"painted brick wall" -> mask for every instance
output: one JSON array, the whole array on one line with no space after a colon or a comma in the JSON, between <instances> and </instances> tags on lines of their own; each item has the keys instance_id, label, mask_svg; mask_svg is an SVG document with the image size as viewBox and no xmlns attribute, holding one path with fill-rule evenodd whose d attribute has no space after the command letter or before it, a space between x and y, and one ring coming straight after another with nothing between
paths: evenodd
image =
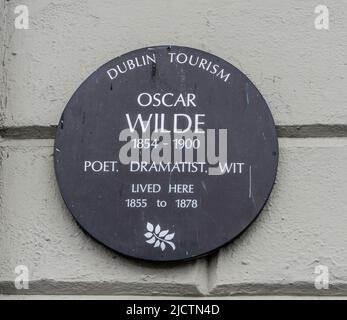
<instances>
[{"instance_id":1,"label":"painted brick wall","mask_svg":"<svg viewBox=\"0 0 347 320\"><path fill-rule=\"evenodd\" d=\"M316 1L235 0L141 0L0 0L0 126L0 294L179 295L192 296L266 295L285 295L292 294L319 295L324 294L347 295L347 30L346 26L347 2L327 0L323 2L330 8L330 30L316 30L314 25ZM280 158L277 181L269 201L259 218L241 237L212 256L191 262L160 265L126 259L96 243L81 231L65 207L56 184L53 168L53 141L55 126L69 98L83 80L106 61L134 49L159 44L183 45L208 51L229 61L248 75L265 97L274 116L279 132ZM13 284L15 266L27 265L30 273L30 290L17 291ZM14 8L20 4L28 5L30 15L30 30L17 30L14 26ZM314 285L314 270L319 264L329 267L330 285L329 290L317 290Z\"/></svg>"}]
</instances>

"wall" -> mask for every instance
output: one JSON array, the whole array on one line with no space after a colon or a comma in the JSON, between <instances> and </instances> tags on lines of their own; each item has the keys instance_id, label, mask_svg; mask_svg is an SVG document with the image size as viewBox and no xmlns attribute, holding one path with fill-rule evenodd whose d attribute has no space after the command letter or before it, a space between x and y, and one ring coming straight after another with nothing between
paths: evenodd
<instances>
[{"instance_id":1,"label":"wall","mask_svg":"<svg viewBox=\"0 0 347 320\"><path fill-rule=\"evenodd\" d=\"M330 9L330 30L315 30L314 25L316 1L235 0L141 0L34 0L0 0L0 69L1 120L0 215L0 293L9 294L177 295L192 296L269 295L347 295L347 287L347 92L347 30L346 26L347 6L343 1L324 0ZM280 159L277 181L269 201L261 215L243 235L214 255L191 262L161 265L130 260L114 253L93 241L80 230L65 207L56 184L52 159L55 126L69 98L83 80L106 61L134 49L159 44L172 44L188 46L211 52L229 61L248 75L265 97L275 118L279 133ZM19 4L28 5L30 12L30 30L14 29L14 7ZM13 282L15 277L14 268L22 264L28 266L30 274L30 290L16 291ZM329 267L330 285L329 290L317 290L314 285L314 270L319 264Z\"/></svg>"}]
</instances>

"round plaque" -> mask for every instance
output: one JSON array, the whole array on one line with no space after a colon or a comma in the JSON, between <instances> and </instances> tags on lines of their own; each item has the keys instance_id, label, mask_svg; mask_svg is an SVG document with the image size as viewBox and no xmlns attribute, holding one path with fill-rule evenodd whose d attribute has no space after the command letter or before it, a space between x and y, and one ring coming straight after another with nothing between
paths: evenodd
<instances>
[{"instance_id":1,"label":"round plaque","mask_svg":"<svg viewBox=\"0 0 347 320\"><path fill-rule=\"evenodd\" d=\"M210 253L229 242L247 228L263 208L271 192L275 179L278 161L278 145L275 126L271 113L262 95L245 75L229 63L220 58L197 49L175 46L159 46L136 50L109 61L88 77L72 96L63 113L57 129L54 154L56 176L63 199L79 225L94 238L111 249L128 256L153 261L172 261L192 259Z\"/></svg>"}]
</instances>

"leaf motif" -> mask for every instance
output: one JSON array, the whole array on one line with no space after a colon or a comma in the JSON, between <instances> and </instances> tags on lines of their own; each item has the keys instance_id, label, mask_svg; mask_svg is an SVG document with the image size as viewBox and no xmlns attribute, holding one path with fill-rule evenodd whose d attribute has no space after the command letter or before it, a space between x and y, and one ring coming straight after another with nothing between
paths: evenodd
<instances>
[{"instance_id":1,"label":"leaf motif","mask_svg":"<svg viewBox=\"0 0 347 320\"><path fill-rule=\"evenodd\" d=\"M148 232L144 234L145 237L149 239L150 238L153 236L152 232Z\"/></svg>"},{"instance_id":2,"label":"leaf motif","mask_svg":"<svg viewBox=\"0 0 347 320\"><path fill-rule=\"evenodd\" d=\"M159 247L161 242L160 242L158 239L155 243L154 247Z\"/></svg>"},{"instance_id":3,"label":"leaf motif","mask_svg":"<svg viewBox=\"0 0 347 320\"><path fill-rule=\"evenodd\" d=\"M154 227L151 223L147 222L147 226L146 226L148 231L151 232L154 230Z\"/></svg>"},{"instance_id":4,"label":"leaf motif","mask_svg":"<svg viewBox=\"0 0 347 320\"><path fill-rule=\"evenodd\" d=\"M147 222L146 229L147 227L147 231L148 232L144 233L144 237L148 239L146 242L152 245L156 248L160 247L161 251L163 251L167 248L168 244L174 251L176 247L174 243L170 241L168 241L173 239L175 235L175 233L170 233L169 235L169 230L161 230L161 226L158 224L154 227L153 223Z\"/></svg>"},{"instance_id":5,"label":"leaf motif","mask_svg":"<svg viewBox=\"0 0 347 320\"><path fill-rule=\"evenodd\" d=\"M162 241L160 246L162 251L164 251L166 247L165 243L163 242Z\"/></svg>"},{"instance_id":6,"label":"leaf motif","mask_svg":"<svg viewBox=\"0 0 347 320\"><path fill-rule=\"evenodd\" d=\"M167 235L169 231L170 230L164 230L159 233L159 237L161 237L161 238Z\"/></svg>"},{"instance_id":7,"label":"leaf motif","mask_svg":"<svg viewBox=\"0 0 347 320\"><path fill-rule=\"evenodd\" d=\"M175 234L176 233L173 233L169 234L165 236L165 240L172 240L174 238Z\"/></svg>"},{"instance_id":8,"label":"leaf motif","mask_svg":"<svg viewBox=\"0 0 347 320\"><path fill-rule=\"evenodd\" d=\"M150 238L152 239L146 240L147 243L152 244L155 242L155 237Z\"/></svg>"},{"instance_id":9,"label":"leaf motif","mask_svg":"<svg viewBox=\"0 0 347 320\"><path fill-rule=\"evenodd\" d=\"M166 243L169 244L172 248L174 251L175 249L176 248L174 243L169 241Z\"/></svg>"}]
</instances>

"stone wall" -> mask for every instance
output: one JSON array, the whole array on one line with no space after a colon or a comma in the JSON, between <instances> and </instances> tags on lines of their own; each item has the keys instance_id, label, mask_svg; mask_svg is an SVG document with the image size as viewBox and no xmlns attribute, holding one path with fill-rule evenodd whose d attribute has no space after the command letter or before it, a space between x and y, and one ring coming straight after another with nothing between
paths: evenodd
<instances>
[{"instance_id":1,"label":"stone wall","mask_svg":"<svg viewBox=\"0 0 347 320\"><path fill-rule=\"evenodd\" d=\"M251 295L347 295L347 30L346 26L347 4L341 1L324 0L330 11L330 30L316 30L314 25L316 1L235 0L140 0L0 0L0 95L1 99L0 120L0 294L128 295L209 296ZM53 148L55 127L69 98L84 79L106 61L134 49L159 44L181 45L198 48L215 54L235 65L251 79L266 99L274 116L279 136L280 160L276 184L268 203L259 217L242 236L213 255L190 262L163 264L148 263L125 258L105 248L83 233L66 209L57 187L53 167ZM14 8L20 4L28 5L30 15L30 30L19 30L14 27ZM13 283L17 264L29 267L30 281L29 290L16 290ZM314 285L315 267L321 265L329 267L330 285L329 290L317 290Z\"/></svg>"}]
</instances>

